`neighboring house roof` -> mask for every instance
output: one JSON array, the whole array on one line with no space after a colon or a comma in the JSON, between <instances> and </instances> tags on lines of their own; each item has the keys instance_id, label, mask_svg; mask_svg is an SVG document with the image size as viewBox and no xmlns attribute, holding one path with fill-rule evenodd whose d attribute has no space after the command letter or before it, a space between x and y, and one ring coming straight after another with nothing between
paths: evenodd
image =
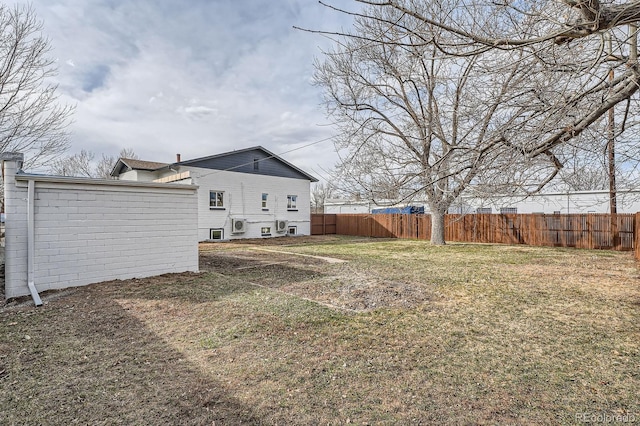
<instances>
[{"instance_id":1,"label":"neighboring house roof","mask_svg":"<svg viewBox=\"0 0 640 426\"><path fill-rule=\"evenodd\" d=\"M169 166L169 164L165 163L145 161L135 159L119 158L117 162L113 168L111 172L111 176L117 176L125 171L134 170L143 170L152 171L160 169Z\"/></svg>"},{"instance_id":2,"label":"neighboring house roof","mask_svg":"<svg viewBox=\"0 0 640 426\"><path fill-rule=\"evenodd\" d=\"M111 172L111 176L117 176L125 171L132 170L148 170L152 171L171 166L190 166L217 170L232 171L254 174L302 179L317 183L318 179L260 146L248 148L170 164L127 159L120 158Z\"/></svg>"},{"instance_id":3,"label":"neighboring house roof","mask_svg":"<svg viewBox=\"0 0 640 426\"><path fill-rule=\"evenodd\" d=\"M302 170L261 146L255 146L249 148L238 150L228 152L181 162L175 164L179 166L181 165L228 171L234 171L246 173L311 180L309 181L317 183L318 179Z\"/></svg>"}]
</instances>

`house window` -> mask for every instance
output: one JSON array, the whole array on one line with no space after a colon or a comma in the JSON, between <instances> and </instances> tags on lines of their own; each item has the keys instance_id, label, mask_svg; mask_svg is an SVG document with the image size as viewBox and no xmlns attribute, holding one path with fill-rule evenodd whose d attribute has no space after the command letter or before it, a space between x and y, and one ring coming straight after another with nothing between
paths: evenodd
<instances>
[{"instance_id":1,"label":"house window","mask_svg":"<svg viewBox=\"0 0 640 426\"><path fill-rule=\"evenodd\" d=\"M224 230L221 228L218 228L214 229L210 229L210 239L213 240L222 240L224 237Z\"/></svg>"},{"instance_id":2,"label":"house window","mask_svg":"<svg viewBox=\"0 0 640 426\"><path fill-rule=\"evenodd\" d=\"M492 208L490 207L488 208L477 208L476 211L477 214L491 214L492 212Z\"/></svg>"},{"instance_id":3,"label":"house window","mask_svg":"<svg viewBox=\"0 0 640 426\"><path fill-rule=\"evenodd\" d=\"M224 208L224 192L222 191L210 191L210 209L219 209Z\"/></svg>"},{"instance_id":4,"label":"house window","mask_svg":"<svg viewBox=\"0 0 640 426\"><path fill-rule=\"evenodd\" d=\"M297 233L297 226L289 226L288 229L287 233L290 235L296 235Z\"/></svg>"},{"instance_id":5,"label":"house window","mask_svg":"<svg viewBox=\"0 0 640 426\"><path fill-rule=\"evenodd\" d=\"M297 211L297 195L288 195L287 198L287 209L293 211Z\"/></svg>"},{"instance_id":6,"label":"house window","mask_svg":"<svg viewBox=\"0 0 640 426\"><path fill-rule=\"evenodd\" d=\"M262 227L261 230L261 235L264 236L270 236L271 234L271 228L269 227Z\"/></svg>"},{"instance_id":7,"label":"house window","mask_svg":"<svg viewBox=\"0 0 640 426\"><path fill-rule=\"evenodd\" d=\"M517 208L513 207L501 207L500 209L500 213L503 214L517 214Z\"/></svg>"},{"instance_id":8,"label":"house window","mask_svg":"<svg viewBox=\"0 0 640 426\"><path fill-rule=\"evenodd\" d=\"M268 194L266 193L262 193L262 199L261 203L263 211L264 210L268 210L268 206L267 202L268 198Z\"/></svg>"},{"instance_id":9,"label":"house window","mask_svg":"<svg viewBox=\"0 0 640 426\"><path fill-rule=\"evenodd\" d=\"M258 158L254 158L253 161L253 169L255 170L259 170L259 160Z\"/></svg>"}]
</instances>

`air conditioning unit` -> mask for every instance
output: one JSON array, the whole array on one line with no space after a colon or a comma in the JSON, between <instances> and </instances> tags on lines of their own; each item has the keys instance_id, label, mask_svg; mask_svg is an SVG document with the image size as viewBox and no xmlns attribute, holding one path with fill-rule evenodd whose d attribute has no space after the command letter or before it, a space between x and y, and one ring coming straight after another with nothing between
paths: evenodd
<instances>
[{"instance_id":1,"label":"air conditioning unit","mask_svg":"<svg viewBox=\"0 0 640 426\"><path fill-rule=\"evenodd\" d=\"M244 219L232 219L232 233L244 233L246 230L246 220Z\"/></svg>"},{"instance_id":2,"label":"air conditioning unit","mask_svg":"<svg viewBox=\"0 0 640 426\"><path fill-rule=\"evenodd\" d=\"M281 233L286 232L287 230L288 222L285 220L276 220L276 232Z\"/></svg>"}]
</instances>

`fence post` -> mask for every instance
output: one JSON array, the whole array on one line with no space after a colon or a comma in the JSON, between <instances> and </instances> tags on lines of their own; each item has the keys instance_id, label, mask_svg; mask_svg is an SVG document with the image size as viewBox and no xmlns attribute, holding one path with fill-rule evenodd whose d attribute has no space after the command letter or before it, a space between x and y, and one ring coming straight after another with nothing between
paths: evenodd
<instances>
[{"instance_id":1,"label":"fence post","mask_svg":"<svg viewBox=\"0 0 640 426\"><path fill-rule=\"evenodd\" d=\"M323 217L322 224L322 235L326 235L326 215L323 214L322 219Z\"/></svg>"},{"instance_id":2,"label":"fence post","mask_svg":"<svg viewBox=\"0 0 640 426\"><path fill-rule=\"evenodd\" d=\"M612 239L613 249L619 251L620 251L621 247L620 246L620 240L617 214L611 214L611 223Z\"/></svg>"},{"instance_id":3,"label":"fence post","mask_svg":"<svg viewBox=\"0 0 640 426\"><path fill-rule=\"evenodd\" d=\"M636 213L634 217L633 230L633 235L634 249L635 259L640 261L640 213Z\"/></svg>"}]
</instances>

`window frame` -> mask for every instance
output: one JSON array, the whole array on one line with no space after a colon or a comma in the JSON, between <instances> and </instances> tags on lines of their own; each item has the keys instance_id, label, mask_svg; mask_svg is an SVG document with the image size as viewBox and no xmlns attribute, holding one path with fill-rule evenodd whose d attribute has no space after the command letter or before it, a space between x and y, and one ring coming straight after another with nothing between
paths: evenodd
<instances>
[{"instance_id":1,"label":"window frame","mask_svg":"<svg viewBox=\"0 0 640 426\"><path fill-rule=\"evenodd\" d=\"M261 227L261 236L271 236L271 227L269 226L263 226L265 227Z\"/></svg>"},{"instance_id":2,"label":"window frame","mask_svg":"<svg viewBox=\"0 0 640 426\"><path fill-rule=\"evenodd\" d=\"M261 198L261 206L263 211L268 211L268 193L262 193Z\"/></svg>"},{"instance_id":3,"label":"window frame","mask_svg":"<svg viewBox=\"0 0 640 426\"><path fill-rule=\"evenodd\" d=\"M210 190L209 193L209 209L212 210L224 210L226 209L224 201L224 197L225 191L215 190ZM212 199L212 194L216 194L215 201L216 201L216 205L212 205L212 201L214 201L214 199ZM217 200L218 202L218 195L220 199L220 203L218 206Z\"/></svg>"},{"instance_id":4,"label":"window frame","mask_svg":"<svg viewBox=\"0 0 640 426\"><path fill-rule=\"evenodd\" d=\"M287 227L287 234L290 235L297 235L297 226L291 226L291 225ZM290 231L294 230L293 231L293 232Z\"/></svg>"},{"instance_id":5,"label":"window frame","mask_svg":"<svg viewBox=\"0 0 640 426\"><path fill-rule=\"evenodd\" d=\"M297 195L287 195L287 210L290 211L298 211L297 206Z\"/></svg>"},{"instance_id":6,"label":"window frame","mask_svg":"<svg viewBox=\"0 0 640 426\"><path fill-rule=\"evenodd\" d=\"M210 240L223 240L224 238L224 228L210 228ZM220 234L220 238L214 238L213 236L214 232L219 232Z\"/></svg>"}]
</instances>

